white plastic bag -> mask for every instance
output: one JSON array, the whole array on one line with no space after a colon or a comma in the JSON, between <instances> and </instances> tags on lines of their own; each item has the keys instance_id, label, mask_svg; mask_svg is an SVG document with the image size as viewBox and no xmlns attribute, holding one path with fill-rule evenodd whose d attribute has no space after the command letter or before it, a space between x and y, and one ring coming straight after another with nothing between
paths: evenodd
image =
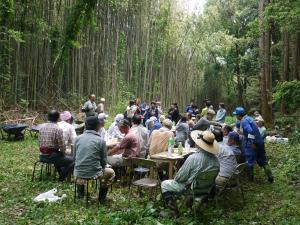
<instances>
[{"instance_id":1,"label":"white plastic bag","mask_svg":"<svg viewBox=\"0 0 300 225\"><path fill-rule=\"evenodd\" d=\"M64 194L60 197L55 195L55 194L57 191L57 189L55 188L53 189L52 189L46 192L40 194L36 197L34 199L35 202L39 202L48 200L50 202L57 202L57 201L62 199L66 197L66 194Z\"/></svg>"}]
</instances>

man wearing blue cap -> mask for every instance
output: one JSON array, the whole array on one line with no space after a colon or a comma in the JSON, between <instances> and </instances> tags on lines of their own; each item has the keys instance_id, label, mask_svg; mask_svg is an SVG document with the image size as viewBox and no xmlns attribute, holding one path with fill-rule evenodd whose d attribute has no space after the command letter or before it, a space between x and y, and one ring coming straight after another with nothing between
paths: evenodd
<instances>
[{"instance_id":1,"label":"man wearing blue cap","mask_svg":"<svg viewBox=\"0 0 300 225\"><path fill-rule=\"evenodd\" d=\"M233 113L236 117L239 123L237 123L237 127L243 134L244 138L244 142L245 156L248 166L248 172L250 180L253 180L254 176L254 168L256 161L259 166L263 167L270 183L274 182L271 170L267 162L266 157L264 141L263 137L261 136L258 128L256 124L252 118L247 115L243 107L237 107Z\"/></svg>"}]
</instances>

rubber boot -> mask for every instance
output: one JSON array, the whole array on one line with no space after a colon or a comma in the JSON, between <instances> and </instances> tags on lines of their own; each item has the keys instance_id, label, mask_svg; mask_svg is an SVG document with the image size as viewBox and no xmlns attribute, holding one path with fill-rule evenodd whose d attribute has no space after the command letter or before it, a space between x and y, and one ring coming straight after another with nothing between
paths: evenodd
<instances>
[{"instance_id":1,"label":"rubber boot","mask_svg":"<svg viewBox=\"0 0 300 225\"><path fill-rule=\"evenodd\" d=\"M177 206L175 199L173 198L173 194L170 192L164 192L166 193L162 193L162 196L166 204L166 205L171 211L173 217L178 217L179 212Z\"/></svg>"},{"instance_id":2,"label":"rubber boot","mask_svg":"<svg viewBox=\"0 0 300 225\"><path fill-rule=\"evenodd\" d=\"M248 179L251 181L254 181L254 168L252 167L248 167L247 170Z\"/></svg>"},{"instance_id":3,"label":"rubber boot","mask_svg":"<svg viewBox=\"0 0 300 225\"><path fill-rule=\"evenodd\" d=\"M107 197L108 189L106 186L105 188L103 187L100 188L99 198L99 202L102 204L106 204L107 202Z\"/></svg>"},{"instance_id":4,"label":"rubber boot","mask_svg":"<svg viewBox=\"0 0 300 225\"><path fill-rule=\"evenodd\" d=\"M185 200L185 204L187 208L192 209L193 205L193 197L191 196L187 196Z\"/></svg>"},{"instance_id":5,"label":"rubber boot","mask_svg":"<svg viewBox=\"0 0 300 225\"><path fill-rule=\"evenodd\" d=\"M263 167L266 175L268 179L268 182L273 183L274 181L274 180L271 169L270 169L269 165L266 165Z\"/></svg>"},{"instance_id":6,"label":"rubber boot","mask_svg":"<svg viewBox=\"0 0 300 225\"><path fill-rule=\"evenodd\" d=\"M84 185L78 184L77 184L77 194L78 198L83 198L84 196L84 188L85 190Z\"/></svg>"}]
</instances>

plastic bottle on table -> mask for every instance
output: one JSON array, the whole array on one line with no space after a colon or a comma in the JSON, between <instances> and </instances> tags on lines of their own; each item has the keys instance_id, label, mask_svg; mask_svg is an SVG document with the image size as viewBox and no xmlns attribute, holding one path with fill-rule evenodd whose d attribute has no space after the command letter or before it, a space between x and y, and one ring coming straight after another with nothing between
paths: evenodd
<instances>
[{"instance_id":1,"label":"plastic bottle on table","mask_svg":"<svg viewBox=\"0 0 300 225\"><path fill-rule=\"evenodd\" d=\"M188 138L185 142L185 149L187 153L190 153L190 146Z\"/></svg>"},{"instance_id":2,"label":"plastic bottle on table","mask_svg":"<svg viewBox=\"0 0 300 225\"><path fill-rule=\"evenodd\" d=\"M172 145L173 141L171 136L168 141L168 157L171 157L172 155L172 149L173 143Z\"/></svg>"},{"instance_id":3,"label":"plastic bottle on table","mask_svg":"<svg viewBox=\"0 0 300 225\"><path fill-rule=\"evenodd\" d=\"M178 149L178 155L180 155L180 157L183 153L183 147L181 142L179 142Z\"/></svg>"}]
</instances>

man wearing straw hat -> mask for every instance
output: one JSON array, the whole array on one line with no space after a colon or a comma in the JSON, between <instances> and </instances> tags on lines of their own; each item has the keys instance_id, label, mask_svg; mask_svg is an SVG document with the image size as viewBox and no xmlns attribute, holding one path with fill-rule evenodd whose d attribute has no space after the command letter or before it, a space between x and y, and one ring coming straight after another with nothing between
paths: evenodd
<instances>
[{"instance_id":1,"label":"man wearing straw hat","mask_svg":"<svg viewBox=\"0 0 300 225\"><path fill-rule=\"evenodd\" d=\"M193 180L198 173L207 171L216 170L216 174L218 173L220 165L218 160L216 156L219 152L219 146L215 139L215 137L213 133L209 131L203 131L196 130L191 132L191 136L193 140L196 144L199 151L189 156L183 165L178 172L173 180L167 180L163 181L161 185L162 191L162 195L166 203L167 207L171 210L171 214L176 217L178 213L176 202L173 195L181 193L186 191L193 181ZM214 177L211 181L212 185L214 182Z\"/></svg>"}]
</instances>

